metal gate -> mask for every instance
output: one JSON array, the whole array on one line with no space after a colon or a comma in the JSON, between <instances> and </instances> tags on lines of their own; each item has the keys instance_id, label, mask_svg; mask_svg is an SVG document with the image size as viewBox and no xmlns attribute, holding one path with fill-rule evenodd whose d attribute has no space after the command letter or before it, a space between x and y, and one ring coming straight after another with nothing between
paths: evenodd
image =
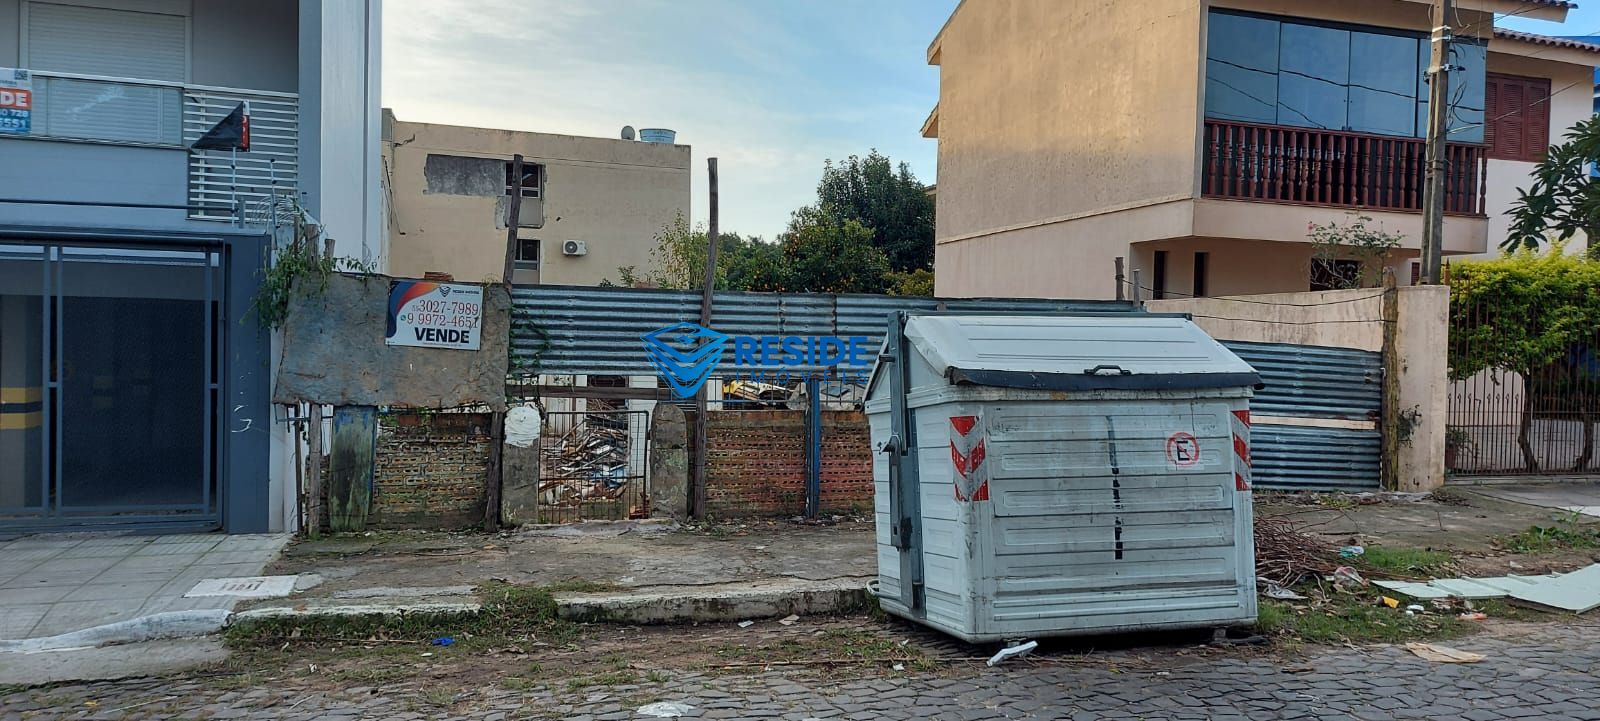
<instances>
[{"instance_id":1,"label":"metal gate","mask_svg":"<svg viewBox=\"0 0 1600 721\"><path fill-rule=\"evenodd\" d=\"M566 523L584 520L616 520L649 517L647 470L649 411L602 408L547 412L541 435L540 473L536 507L539 523ZM582 399L585 404L604 405L598 399Z\"/></svg>"},{"instance_id":2,"label":"metal gate","mask_svg":"<svg viewBox=\"0 0 1600 721\"><path fill-rule=\"evenodd\" d=\"M1596 451L1596 424L1600 422L1600 365L1595 349L1600 348L1600 329L1586 329L1587 337L1565 349L1555 349L1551 362L1523 372L1493 366L1451 383L1446 441L1446 470L1458 476L1551 475L1594 475L1600 467ZM1475 344L1514 342L1496 330L1505 322L1483 307L1452 307L1451 359L1466 359L1481 355Z\"/></svg>"},{"instance_id":3,"label":"metal gate","mask_svg":"<svg viewBox=\"0 0 1600 721\"><path fill-rule=\"evenodd\" d=\"M1293 490L1375 490L1381 486L1382 451L1381 428L1383 366L1380 353L1355 349L1302 345L1223 341L1224 345L1259 371L1264 386L1251 401L1251 454L1254 485L1259 488Z\"/></svg>"}]
</instances>

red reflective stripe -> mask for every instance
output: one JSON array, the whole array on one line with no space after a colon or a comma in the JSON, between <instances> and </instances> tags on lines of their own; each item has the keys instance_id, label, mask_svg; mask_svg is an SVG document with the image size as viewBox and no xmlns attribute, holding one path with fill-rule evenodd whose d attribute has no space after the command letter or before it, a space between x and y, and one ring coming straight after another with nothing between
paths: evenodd
<instances>
[{"instance_id":1,"label":"red reflective stripe","mask_svg":"<svg viewBox=\"0 0 1600 721\"><path fill-rule=\"evenodd\" d=\"M958 474L964 477L968 475L969 471L967 466L968 460L960 452L953 441L950 446L952 461L954 467Z\"/></svg>"},{"instance_id":2,"label":"red reflective stripe","mask_svg":"<svg viewBox=\"0 0 1600 721\"><path fill-rule=\"evenodd\" d=\"M1234 449L1238 457L1244 462L1246 466L1250 466L1250 458L1249 449L1243 438L1234 434L1233 439Z\"/></svg>"},{"instance_id":3,"label":"red reflective stripe","mask_svg":"<svg viewBox=\"0 0 1600 721\"><path fill-rule=\"evenodd\" d=\"M1237 472L1235 473L1236 483L1236 491L1244 491L1249 492L1251 488L1242 475Z\"/></svg>"},{"instance_id":4,"label":"red reflective stripe","mask_svg":"<svg viewBox=\"0 0 1600 721\"><path fill-rule=\"evenodd\" d=\"M968 435L977 422L978 416L955 416L949 418L954 429L962 436Z\"/></svg>"},{"instance_id":5,"label":"red reflective stripe","mask_svg":"<svg viewBox=\"0 0 1600 721\"><path fill-rule=\"evenodd\" d=\"M1251 425L1249 410L1236 410L1232 412L1235 417L1247 427Z\"/></svg>"},{"instance_id":6,"label":"red reflective stripe","mask_svg":"<svg viewBox=\"0 0 1600 721\"><path fill-rule=\"evenodd\" d=\"M989 485L987 481L984 481L975 492L973 497L973 501L989 501Z\"/></svg>"}]
</instances>

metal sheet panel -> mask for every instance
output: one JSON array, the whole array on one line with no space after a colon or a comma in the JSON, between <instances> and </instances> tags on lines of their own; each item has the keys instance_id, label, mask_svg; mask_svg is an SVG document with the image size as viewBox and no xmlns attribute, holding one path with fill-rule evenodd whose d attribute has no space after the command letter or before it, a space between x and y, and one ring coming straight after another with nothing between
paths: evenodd
<instances>
[{"instance_id":1,"label":"metal sheet panel","mask_svg":"<svg viewBox=\"0 0 1600 721\"><path fill-rule=\"evenodd\" d=\"M1252 427L1250 446L1254 487L1261 489L1288 490L1375 490L1379 487L1381 463L1381 437L1377 430L1353 430L1256 424Z\"/></svg>"},{"instance_id":2,"label":"metal sheet panel","mask_svg":"<svg viewBox=\"0 0 1600 721\"><path fill-rule=\"evenodd\" d=\"M1383 366L1380 353L1353 349L1302 345L1223 341L1222 344L1256 369L1265 387L1257 391L1251 405L1253 414L1355 420L1375 420L1381 410Z\"/></svg>"},{"instance_id":3,"label":"metal sheet panel","mask_svg":"<svg viewBox=\"0 0 1600 721\"><path fill-rule=\"evenodd\" d=\"M672 324L698 322L700 297L697 291L563 286L532 286L515 289L512 351L514 372L564 374L654 374L640 343L643 334ZM866 295L717 292L714 299L713 330L732 335L822 335L865 336L873 354L881 345L890 314L895 310L1041 314L1072 312L1138 312L1133 304L1124 302L1034 299L945 299ZM719 368L723 371L755 370L735 365L731 347Z\"/></svg>"}]
</instances>

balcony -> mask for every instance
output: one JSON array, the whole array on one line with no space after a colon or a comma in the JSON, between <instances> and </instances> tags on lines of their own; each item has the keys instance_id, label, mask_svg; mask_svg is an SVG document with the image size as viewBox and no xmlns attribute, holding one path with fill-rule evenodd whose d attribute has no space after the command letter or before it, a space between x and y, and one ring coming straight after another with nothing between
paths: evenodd
<instances>
[{"instance_id":1,"label":"balcony","mask_svg":"<svg viewBox=\"0 0 1600 721\"><path fill-rule=\"evenodd\" d=\"M1406 212L1421 212L1426 142L1417 139L1234 122L1206 119L1204 127L1204 152L1202 170L1202 193L1205 198ZM1444 212L1451 215L1485 217L1487 151L1482 145L1448 144L1446 154L1449 169L1445 182Z\"/></svg>"},{"instance_id":2,"label":"balcony","mask_svg":"<svg viewBox=\"0 0 1600 721\"><path fill-rule=\"evenodd\" d=\"M267 217L282 200L293 197L298 173L298 95L291 93L192 85L159 81L34 71L34 115L31 132L23 138L185 150L188 154L187 199L190 219L227 221ZM235 154L218 151L191 150L188 146L240 104L248 101L251 109L251 151Z\"/></svg>"}]
</instances>

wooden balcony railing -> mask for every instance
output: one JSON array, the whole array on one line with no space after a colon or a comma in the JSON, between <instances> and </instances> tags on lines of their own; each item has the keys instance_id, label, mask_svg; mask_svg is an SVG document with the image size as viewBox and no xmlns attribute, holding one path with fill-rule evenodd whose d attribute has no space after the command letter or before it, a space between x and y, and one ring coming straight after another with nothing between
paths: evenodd
<instances>
[{"instance_id":1,"label":"wooden balcony railing","mask_svg":"<svg viewBox=\"0 0 1600 721\"><path fill-rule=\"evenodd\" d=\"M1209 120L1205 121L1205 142L1202 187L1204 197L1397 211L1421 211L1425 160L1425 142L1419 139ZM1445 184L1445 213L1459 215L1485 215L1486 151L1480 145L1448 144L1447 148L1448 172Z\"/></svg>"}]
</instances>

